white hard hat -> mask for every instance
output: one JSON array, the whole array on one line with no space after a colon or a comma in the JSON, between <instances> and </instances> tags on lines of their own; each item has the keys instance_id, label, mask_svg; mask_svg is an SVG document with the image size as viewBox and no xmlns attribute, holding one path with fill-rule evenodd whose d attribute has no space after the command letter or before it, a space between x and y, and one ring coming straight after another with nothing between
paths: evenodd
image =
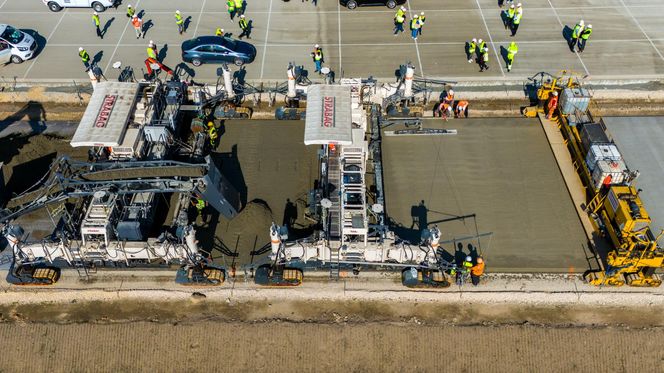
<instances>
[{"instance_id":1,"label":"white hard hat","mask_svg":"<svg viewBox=\"0 0 664 373\"><path fill-rule=\"evenodd\" d=\"M98 13L96 11L92 14L97 15L98 15Z\"/></svg>"},{"instance_id":2,"label":"white hard hat","mask_svg":"<svg viewBox=\"0 0 664 373\"><path fill-rule=\"evenodd\" d=\"M580 20L579 24L583 25L584 23L584 21L582 20Z\"/></svg>"},{"instance_id":3,"label":"white hard hat","mask_svg":"<svg viewBox=\"0 0 664 373\"><path fill-rule=\"evenodd\" d=\"M403 6L402 5L400 9L403 11L406 11L407 9Z\"/></svg>"},{"instance_id":4,"label":"white hard hat","mask_svg":"<svg viewBox=\"0 0 664 373\"><path fill-rule=\"evenodd\" d=\"M483 43L481 42L484 40L480 39L478 41L479 43Z\"/></svg>"},{"instance_id":5,"label":"white hard hat","mask_svg":"<svg viewBox=\"0 0 664 373\"><path fill-rule=\"evenodd\" d=\"M177 9L175 13L180 14L180 11L178 10Z\"/></svg>"},{"instance_id":6,"label":"white hard hat","mask_svg":"<svg viewBox=\"0 0 664 373\"><path fill-rule=\"evenodd\" d=\"M133 6L130 4L128 4L127 7L130 8Z\"/></svg>"},{"instance_id":7,"label":"white hard hat","mask_svg":"<svg viewBox=\"0 0 664 373\"><path fill-rule=\"evenodd\" d=\"M472 257L471 256L467 256L465 259L465 261L470 262L472 261Z\"/></svg>"},{"instance_id":8,"label":"white hard hat","mask_svg":"<svg viewBox=\"0 0 664 373\"><path fill-rule=\"evenodd\" d=\"M414 17L412 18L418 18L418 15L416 14L412 16Z\"/></svg>"},{"instance_id":9,"label":"white hard hat","mask_svg":"<svg viewBox=\"0 0 664 373\"><path fill-rule=\"evenodd\" d=\"M558 94L558 92L554 91L552 93L553 96L557 96Z\"/></svg>"},{"instance_id":10,"label":"white hard hat","mask_svg":"<svg viewBox=\"0 0 664 373\"><path fill-rule=\"evenodd\" d=\"M513 4L509 7L512 9L516 8L515 7L515 5Z\"/></svg>"},{"instance_id":11,"label":"white hard hat","mask_svg":"<svg viewBox=\"0 0 664 373\"><path fill-rule=\"evenodd\" d=\"M134 18L138 18L138 15L135 14L131 17Z\"/></svg>"},{"instance_id":12,"label":"white hard hat","mask_svg":"<svg viewBox=\"0 0 664 373\"><path fill-rule=\"evenodd\" d=\"M483 259L480 257L477 258L477 263L483 263Z\"/></svg>"},{"instance_id":13,"label":"white hard hat","mask_svg":"<svg viewBox=\"0 0 664 373\"><path fill-rule=\"evenodd\" d=\"M488 52L488 47L485 47L484 50L486 52Z\"/></svg>"},{"instance_id":14,"label":"white hard hat","mask_svg":"<svg viewBox=\"0 0 664 373\"><path fill-rule=\"evenodd\" d=\"M448 92L448 94L452 94L453 95L454 94L454 90L452 89L451 88Z\"/></svg>"},{"instance_id":15,"label":"white hard hat","mask_svg":"<svg viewBox=\"0 0 664 373\"><path fill-rule=\"evenodd\" d=\"M240 18L245 18L245 15L241 15Z\"/></svg>"},{"instance_id":16,"label":"white hard hat","mask_svg":"<svg viewBox=\"0 0 664 373\"><path fill-rule=\"evenodd\" d=\"M423 12L421 12L422 17L424 15L426 14Z\"/></svg>"},{"instance_id":17,"label":"white hard hat","mask_svg":"<svg viewBox=\"0 0 664 373\"><path fill-rule=\"evenodd\" d=\"M517 7L522 7L522 5L523 4L519 3L518 2Z\"/></svg>"},{"instance_id":18,"label":"white hard hat","mask_svg":"<svg viewBox=\"0 0 664 373\"><path fill-rule=\"evenodd\" d=\"M592 24L590 24L585 27L591 29L592 28Z\"/></svg>"},{"instance_id":19,"label":"white hard hat","mask_svg":"<svg viewBox=\"0 0 664 373\"><path fill-rule=\"evenodd\" d=\"M475 38L472 39L473 42L477 42L477 39Z\"/></svg>"},{"instance_id":20,"label":"white hard hat","mask_svg":"<svg viewBox=\"0 0 664 373\"><path fill-rule=\"evenodd\" d=\"M314 44L316 45L313 47L318 48L320 47L319 44Z\"/></svg>"},{"instance_id":21,"label":"white hard hat","mask_svg":"<svg viewBox=\"0 0 664 373\"><path fill-rule=\"evenodd\" d=\"M85 49L82 47L80 47L78 48L79 52L81 52Z\"/></svg>"},{"instance_id":22,"label":"white hard hat","mask_svg":"<svg viewBox=\"0 0 664 373\"><path fill-rule=\"evenodd\" d=\"M154 41L152 40L150 40L149 43L149 45L154 45Z\"/></svg>"}]
</instances>

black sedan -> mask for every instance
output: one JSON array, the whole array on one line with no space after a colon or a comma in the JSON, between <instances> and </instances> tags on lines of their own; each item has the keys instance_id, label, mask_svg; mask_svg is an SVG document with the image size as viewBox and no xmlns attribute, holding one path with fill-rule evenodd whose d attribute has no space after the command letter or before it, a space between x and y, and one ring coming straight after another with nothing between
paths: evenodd
<instances>
[{"instance_id":1,"label":"black sedan","mask_svg":"<svg viewBox=\"0 0 664 373\"><path fill-rule=\"evenodd\" d=\"M405 4L408 0L340 0L341 5L346 7L351 10L356 8L359 6L386 6L391 9L395 8L397 5L401 5Z\"/></svg>"},{"instance_id":2,"label":"black sedan","mask_svg":"<svg viewBox=\"0 0 664 373\"><path fill-rule=\"evenodd\" d=\"M182 45L182 57L183 61L191 63L195 66L199 66L204 63L221 63L230 62L239 66L253 62L256 55L256 49L252 44L227 37L217 36L202 36L197 38L185 41Z\"/></svg>"}]
</instances>

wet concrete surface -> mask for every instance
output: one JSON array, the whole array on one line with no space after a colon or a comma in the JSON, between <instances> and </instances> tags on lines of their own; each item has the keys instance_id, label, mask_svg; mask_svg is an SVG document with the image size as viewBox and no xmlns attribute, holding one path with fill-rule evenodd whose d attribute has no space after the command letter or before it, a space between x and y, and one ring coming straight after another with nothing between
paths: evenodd
<instances>
[{"instance_id":1,"label":"wet concrete surface","mask_svg":"<svg viewBox=\"0 0 664 373\"><path fill-rule=\"evenodd\" d=\"M418 240L421 228L435 224L441 220L463 215L476 214L477 229L480 233L493 232L491 238L463 242L462 251L452 243L443 245L451 259L463 258L467 254L483 254L487 262L487 270L513 272L584 272L588 267L585 237L561 175L542 129L536 119L513 118L491 119L471 119L445 121L437 120L424 120L424 128L453 128L459 130L456 136L384 136L383 151L387 212L396 227L396 233L408 240ZM475 222L471 219L437 224L443 233L442 241L476 234Z\"/></svg>"}]
</instances>

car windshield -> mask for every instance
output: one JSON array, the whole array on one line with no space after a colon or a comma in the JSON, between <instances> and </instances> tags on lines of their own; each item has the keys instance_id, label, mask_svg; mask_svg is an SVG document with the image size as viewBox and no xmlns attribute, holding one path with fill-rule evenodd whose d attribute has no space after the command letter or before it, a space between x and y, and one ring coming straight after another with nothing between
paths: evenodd
<instances>
[{"instance_id":1,"label":"car windshield","mask_svg":"<svg viewBox=\"0 0 664 373\"><path fill-rule=\"evenodd\" d=\"M4 31L0 37L4 40L5 40L11 44L16 44L20 43L24 36L22 32L10 26L7 26Z\"/></svg>"},{"instance_id":2,"label":"car windshield","mask_svg":"<svg viewBox=\"0 0 664 373\"><path fill-rule=\"evenodd\" d=\"M234 50L236 49L236 42L228 38L224 37L222 42L220 44L224 46L229 49Z\"/></svg>"}]
</instances>

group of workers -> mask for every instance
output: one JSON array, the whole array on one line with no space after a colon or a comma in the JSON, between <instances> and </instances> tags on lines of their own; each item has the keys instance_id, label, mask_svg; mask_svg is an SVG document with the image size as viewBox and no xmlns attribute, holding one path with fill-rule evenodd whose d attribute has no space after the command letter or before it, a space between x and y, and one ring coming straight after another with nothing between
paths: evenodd
<instances>
[{"instance_id":1,"label":"group of workers","mask_svg":"<svg viewBox=\"0 0 664 373\"><path fill-rule=\"evenodd\" d=\"M227 0L226 3L227 10L229 14L231 20L233 20L235 16L240 16L244 15L244 11L246 7L246 0Z\"/></svg>"},{"instance_id":2,"label":"group of workers","mask_svg":"<svg viewBox=\"0 0 664 373\"><path fill-rule=\"evenodd\" d=\"M469 63L473 62L474 57L476 57L476 60L480 67L480 72L490 69L488 65L489 59L488 47L485 41L481 39L477 39L473 38L470 42L467 43L466 49L466 53Z\"/></svg>"},{"instance_id":3,"label":"group of workers","mask_svg":"<svg viewBox=\"0 0 664 373\"><path fill-rule=\"evenodd\" d=\"M578 52L580 53L584 51L586 43L592 33L592 24L584 25L584 21L580 20L578 24L574 27L569 42L570 49L573 53L575 51L575 47L578 43Z\"/></svg>"},{"instance_id":4,"label":"group of workers","mask_svg":"<svg viewBox=\"0 0 664 373\"><path fill-rule=\"evenodd\" d=\"M422 35L422 29L426 21L426 17L424 12L421 12L420 15L414 14L411 19L409 24L411 33L412 40L417 40L417 36ZM404 24L406 21L406 13L407 9L405 7L401 6L397 11L394 17L394 35L404 32Z\"/></svg>"},{"instance_id":5,"label":"group of workers","mask_svg":"<svg viewBox=\"0 0 664 373\"><path fill-rule=\"evenodd\" d=\"M511 30L511 37L515 36L519 27L521 20L523 16L523 11L522 4L518 3L516 6L512 3L508 9L503 11L503 17L505 28Z\"/></svg>"},{"instance_id":6,"label":"group of workers","mask_svg":"<svg viewBox=\"0 0 664 373\"><path fill-rule=\"evenodd\" d=\"M434 105L433 112L433 117L439 117L446 120L454 115L455 118L459 118L468 117L468 110L469 102L465 100L460 100L455 103L454 90L449 88L442 97L440 101Z\"/></svg>"}]
</instances>

